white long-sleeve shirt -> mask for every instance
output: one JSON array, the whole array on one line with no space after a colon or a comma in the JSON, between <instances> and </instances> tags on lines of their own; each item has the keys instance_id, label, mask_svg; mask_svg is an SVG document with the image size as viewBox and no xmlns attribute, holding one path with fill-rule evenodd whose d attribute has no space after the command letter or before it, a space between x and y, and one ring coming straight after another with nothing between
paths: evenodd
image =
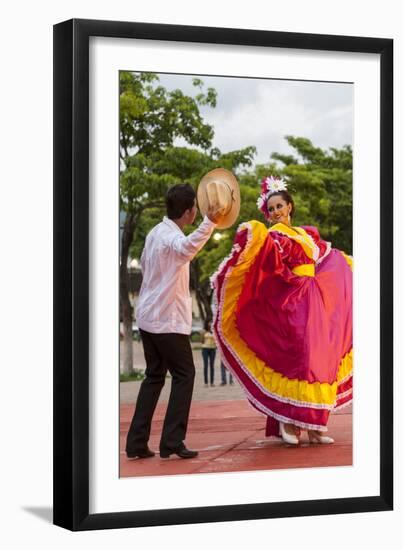
<instances>
[{"instance_id":1,"label":"white long-sleeve shirt","mask_svg":"<svg viewBox=\"0 0 403 550\"><path fill-rule=\"evenodd\" d=\"M136 321L139 328L152 333L171 333L190 334L192 322L192 301L189 290L189 262L205 244L211 235L216 225L206 215L202 222L196 230L186 237L177 224L165 216L162 222L153 228L147 236L141 258L141 265L143 278L136 310Z\"/></svg>"}]
</instances>

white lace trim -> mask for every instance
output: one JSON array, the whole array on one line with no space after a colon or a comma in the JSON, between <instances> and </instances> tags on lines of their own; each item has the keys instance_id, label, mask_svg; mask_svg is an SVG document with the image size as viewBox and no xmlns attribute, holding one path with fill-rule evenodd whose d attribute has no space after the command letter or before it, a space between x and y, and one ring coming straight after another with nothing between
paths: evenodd
<instances>
[{"instance_id":1,"label":"white lace trim","mask_svg":"<svg viewBox=\"0 0 403 550\"><path fill-rule=\"evenodd\" d=\"M221 359L226 367L233 375L237 380L240 386L245 393L248 400L252 402L258 411L267 416L271 416L280 422L293 424L302 428L312 430L316 430L326 432L327 430L327 426L312 424L299 421L290 418L276 413L272 411L257 400L243 385L240 381L237 375L233 370L223 354L220 342L217 342L221 357Z\"/></svg>"},{"instance_id":2,"label":"white lace trim","mask_svg":"<svg viewBox=\"0 0 403 550\"><path fill-rule=\"evenodd\" d=\"M305 429L322 431L325 432L327 431L327 426L312 424L289 418L285 416L276 413L272 411L257 400L245 389L249 400L253 403L256 408L265 414L270 416L274 418L280 422L292 424Z\"/></svg>"},{"instance_id":3,"label":"white lace trim","mask_svg":"<svg viewBox=\"0 0 403 550\"><path fill-rule=\"evenodd\" d=\"M247 230L247 239L243 250L239 258L238 264L239 263L244 260L244 257L246 252L249 247L250 243L252 239L252 226L250 222L244 222L239 226L238 231Z\"/></svg>"},{"instance_id":4,"label":"white lace trim","mask_svg":"<svg viewBox=\"0 0 403 550\"><path fill-rule=\"evenodd\" d=\"M307 244L312 250L312 258L316 263L319 257L320 250L314 241L311 235L304 229L304 236L294 230L298 234L294 235L290 235L280 229L276 229L274 225L269 231L276 231L280 233L297 242L302 245L301 243Z\"/></svg>"},{"instance_id":5,"label":"white lace trim","mask_svg":"<svg viewBox=\"0 0 403 550\"><path fill-rule=\"evenodd\" d=\"M284 250L283 249L281 246L280 241L279 243L278 239L273 239L273 241L278 247L280 253L283 253Z\"/></svg>"},{"instance_id":6,"label":"white lace trim","mask_svg":"<svg viewBox=\"0 0 403 550\"><path fill-rule=\"evenodd\" d=\"M344 392L337 394L337 400L336 402L351 394L353 390L353 388L350 388Z\"/></svg>"},{"instance_id":7,"label":"white lace trim","mask_svg":"<svg viewBox=\"0 0 403 550\"><path fill-rule=\"evenodd\" d=\"M281 396L268 390L257 380L252 375L244 366L240 358L234 349L226 340L223 334L221 325L222 309L223 302L217 295L217 288L213 287L214 293L213 293L215 304L220 304L215 309L213 324L217 326L217 330L222 341L226 342L226 347L236 361L238 365L253 383L258 386L262 393L281 402L290 404L299 407L307 407L315 409L333 410L334 406L325 404L299 401ZM251 226L248 222L240 225L240 228L246 227L248 231L247 243L243 252L240 257L240 260L252 237ZM214 284L216 281L217 277L224 267L226 262L223 262L214 276ZM224 356L220 342L217 342L222 359ZM232 374L238 379L237 375L229 365L226 365ZM222 284L221 295L225 294L225 282ZM226 277L229 277L233 267L228 270ZM233 251L228 258L228 259L232 258L234 251ZM241 382L240 384L243 389L243 386ZM246 389L244 388L245 392L248 393ZM240 248L238 244L238 250Z\"/></svg>"},{"instance_id":8,"label":"white lace trim","mask_svg":"<svg viewBox=\"0 0 403 550\"><path fill-rule=\"evenodd\" d=\"M348 380L353 376L353 371L351 370L346 376L339 381L337 383L338 386L342 385L344 383Z\"/></svg>"},{"instance_id":9,"label":"white lace trim","mask_svg":"<svg viewBox=\"0 0 403 550\"><path fill-rule=\"evenodd\" d=\"M346 402L339 405L335 405L334 409L332 410L337 411L342 410L343 408L348 406L349 404L350 406L353 401L353 398L349 399L351 400L346 401Z\"/></svg>"},{"instance_id":10,"label":"white lace trim","mask_svg":"<svg viewBox=\"0 0 403 550\"><path fill-rule=\"evenodd\" d=\"M317 262L316 260L316 265L319 265L330 253L332 249L332 245L331 242L325 241L326 243L326 250L322 257L318 258Z\"/></svg>"},{"instance_id":11,"label":"white lace trim","mask_svg":"<svg viewBox=\"0 0 403 550\"><path fill-rule=\"evenodd\" d=\"M230 254L228 255L224 258L215 272L210 278L210 286L214 289L217 277L218 277L225 266L229 260L231 260L235 254L241 250L240 244L236 243L235 243L232 248Z\"/></svg>"}]
</instances>

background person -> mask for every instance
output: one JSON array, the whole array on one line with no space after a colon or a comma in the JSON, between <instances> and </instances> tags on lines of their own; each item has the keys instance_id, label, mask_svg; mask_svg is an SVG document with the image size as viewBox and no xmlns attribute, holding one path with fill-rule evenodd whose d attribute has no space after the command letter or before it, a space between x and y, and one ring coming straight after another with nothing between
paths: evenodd
<instances>
[{"instance_id":1,"label":"background person","mask_svg":"<svg viewBox=\"0 0 403 550\"><path fill-rule=\"evenodd\" d=\"M227 376L226 378L227 373L227 369L222 361L220 362L221 376L221 384L219 385L223 386L227 384ZM232 385L233 385L233 377L231 371L228 371L229 377L229 384Z\"/></svg>"},{"instance_id":2,"label":"background person","mask_svg":"<svg viewBox=\"0 0 403 550\"><path fill-rule=\"evenodd\" d=\"M204 369L203 371L204 375L204 383L207 388L209 383L208 378L210 373L210 386L214 386L214 365L216 354L216 345L214 336L211 330L211 322L206 320L204 330L202 333L202 354Z\"/></svg>"}]
</instances>

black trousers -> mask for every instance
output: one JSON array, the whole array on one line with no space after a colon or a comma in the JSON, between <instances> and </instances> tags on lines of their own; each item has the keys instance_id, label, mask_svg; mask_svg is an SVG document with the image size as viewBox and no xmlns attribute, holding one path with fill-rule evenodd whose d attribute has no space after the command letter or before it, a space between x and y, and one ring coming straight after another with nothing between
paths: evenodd
<instances>
[{"instance_id":1,"label":"black trousers","mask_svg":"<svg viewBox=\"0 0 403 550\"><path fill-rule=\"evenodd\" d=\"M140 330L146 363L145 378L142 382L137 400L134 414L127 437L126 452L135 452L145 447L149 439L153 415L168 371L172 377L171 390L160 441L160 449L176 449L184 441L186 433L195 377L195 369L189 336L181 334L172 333L156 334Z\"/></svg>"}]
</instances>

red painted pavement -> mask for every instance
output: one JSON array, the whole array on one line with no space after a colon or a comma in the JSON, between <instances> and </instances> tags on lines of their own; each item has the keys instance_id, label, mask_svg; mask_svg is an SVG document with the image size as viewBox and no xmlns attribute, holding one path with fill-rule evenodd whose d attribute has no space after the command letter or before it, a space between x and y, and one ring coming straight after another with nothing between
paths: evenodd
<instances>
[{"instance_id":1,"label":"red painted pavement","mask_svg":"<svg viewBox=\"0 0 403 550\"><path fill-rule=\"evenodd\" d=\"M152 458L128 460L125 453L125 440L133 412L133 405L122 404L120 411L120 476L124 477L186 474L299 468L306 467L345 466L352 464L352 417L351 406L331 415L327 431L336 441L331 445L309 444L305 431L299 447L287 446L279 439L265 437L265 417L257 412L244 400L233 401L193 401L191 409L186 441L187 448L200 451L197 458L184 460L174 455L168 459L160 459L158 454L159 439L167 403L159 404L154 415L149 446L158 453Z\"/></svg>"}]
</instances>

